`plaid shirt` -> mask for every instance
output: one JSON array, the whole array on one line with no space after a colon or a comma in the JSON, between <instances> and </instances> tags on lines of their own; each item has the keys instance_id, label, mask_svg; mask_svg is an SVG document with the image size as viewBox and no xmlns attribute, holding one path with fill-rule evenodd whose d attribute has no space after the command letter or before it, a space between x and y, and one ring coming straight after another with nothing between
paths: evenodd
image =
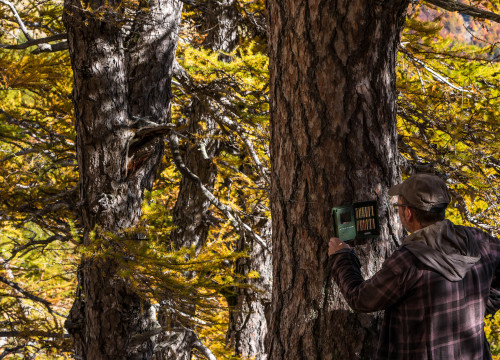
<instances>
[{"instance_id":1,"label":"plaid shirt","mask_svg":"<svg viewBox=\"0 0 500 360\"><path fill-rule=\"evenodd\" d=\"M330 257L333 264L333 277L351 308L359 312L370 312L385 310L376 359L410 359L423 360L427 359L452 360L492 359L484 332L484 315L496 312L500 307L500 244L496 239L481 231L470 228L475 240L479 246L481 258L467 273L462 280L454 282L448 281L441 275L423 264L408 250L403 246L394 252L384 263L381 269L371 279L364 281L360 269L360 262L352 250L342 250Z\"/></svg>"}]
</instances>

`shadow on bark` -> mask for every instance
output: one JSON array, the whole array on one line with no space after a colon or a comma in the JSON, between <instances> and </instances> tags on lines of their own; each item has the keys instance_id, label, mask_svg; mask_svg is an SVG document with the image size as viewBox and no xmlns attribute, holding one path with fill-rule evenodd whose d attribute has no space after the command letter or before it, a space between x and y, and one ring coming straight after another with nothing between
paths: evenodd
<instances>
[{"instance_id":1,"label":"shadow on bark","mask_svg":"<svg viewBox=\"0 0 500 360\"><path fill-rule=\"evenodd\" d=\"M351 310L334 310L326 314L325 321L330 326L320 327L321 337L333 340L322 345L319 353L322 354L321 358L327 360L366 360L373 359L377 347L380 328L380 322L381 318L380 313L373 313L367 314L359 313L355 313Z\"/></svg>"}]
</instances>

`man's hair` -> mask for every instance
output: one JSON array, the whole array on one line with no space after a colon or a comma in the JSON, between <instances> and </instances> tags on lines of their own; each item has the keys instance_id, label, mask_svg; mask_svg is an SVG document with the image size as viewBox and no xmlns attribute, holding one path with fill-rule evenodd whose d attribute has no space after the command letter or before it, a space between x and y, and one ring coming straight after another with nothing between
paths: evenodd
<instances>
[{"instance_id":1,"label":"man's hair","mask_svg":"<svg viewBox=\"0 0 500 360\"><path fill-rule=\"evenodd\" d=\"M411 208L416 220L423 226L427 226L439 221L445 220L445 213L447 204L445 204L439 208L433 209L435 211L427 211L415 208L407 204L406 199L401 195L398 196L401 198L402 204Z\"/></svg>"}]
</instances>

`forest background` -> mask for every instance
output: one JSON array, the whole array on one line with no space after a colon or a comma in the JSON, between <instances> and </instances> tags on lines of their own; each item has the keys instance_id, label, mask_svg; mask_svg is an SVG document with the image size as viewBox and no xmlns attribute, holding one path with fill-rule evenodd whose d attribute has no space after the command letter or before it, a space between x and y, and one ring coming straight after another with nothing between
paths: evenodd
<instances>
[{"instance_id":1,"label":"forest background","mask_svg":"<svg viewBox=\"0 0 500 360\"><path fill-rule=\"evenodd\" d=\"M271 283L269 187L269 88L264 1L188 2L184 4L172 86L172 124L178 143L169 135L156 180L145 194L140 223L120 235L95 233L100 239L89 246L82 245L75 124L72 96L73 80L62 17L63 3L56 1L0 1L0 265L0 358L52 359L69 358L72 353L67 317L77 295L77 270L83 256L112 256L119 265L119 272L144 299L160 308L167 305L170 310L169 330L186 329L196 337L189 342L187 353L197 358L261 357L266 324L265 313L269 306ZM397 63L399 165L405 177L416 171L431 171L445 178L451 190L452 200L448 215L454 222L476 226L497 236L500 229L498 214L500 174L499 143L499 24L416 2L411 6L401 40ZM487 320L486 332L494 355L500 355L500 316ZM476 4L499 13L497 1ZM105 17L107 13L88 8L92 16ZM247 340L251 331L262 335L260 339ZM140 4L129 1L123 7L135 8ZM177 347L170 341L168 351Z\"/></svg>"}]
</instances>

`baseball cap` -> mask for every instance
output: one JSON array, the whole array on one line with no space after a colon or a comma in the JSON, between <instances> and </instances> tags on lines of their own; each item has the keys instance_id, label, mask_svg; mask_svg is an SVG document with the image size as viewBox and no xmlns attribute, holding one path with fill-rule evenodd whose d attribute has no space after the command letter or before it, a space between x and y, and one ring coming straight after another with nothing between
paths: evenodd
<instances>
[{"instance_id":1,"label":"baseball cap","mask_svg":"<svg viewBox=\"0 0 500 360\"><path fill-rule=\"evenodd\" d=\"M419 173L411 176L403 182L390 188L388 193L392 196L398 195L402 195L406 201L406 205L429 212L440 212L448 205L451 200L446 184L442 179L435 175L426 173Z\"/></svg>"}]
</instances>

